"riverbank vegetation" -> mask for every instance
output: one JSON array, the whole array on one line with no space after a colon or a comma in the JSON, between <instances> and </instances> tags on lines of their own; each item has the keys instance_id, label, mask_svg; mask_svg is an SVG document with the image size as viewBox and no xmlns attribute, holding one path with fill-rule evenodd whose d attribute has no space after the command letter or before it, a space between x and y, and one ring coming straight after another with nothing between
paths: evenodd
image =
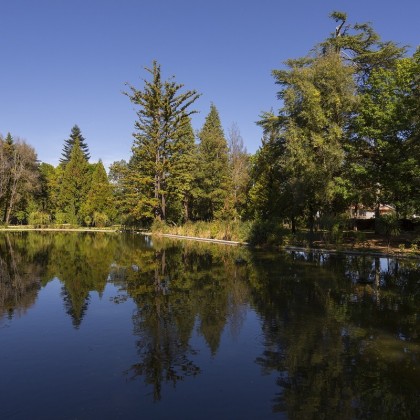
<instances>
[{"instance_id":1,"label":"riverbank vegetation","mask_svg":"<svg viewBox=\"0 0 420 420\"><path fill-rule=\"evenodd\" d=\"M368 246L371 234L355 228L360 211L372 210L375 215L373 229L376 238L388 248L409 249L416 253L419 246L420 178L420 48L410 56L407 49L390 41L382 41L370 24L350 24L345 13L332 12L335 31L304 57L288 60L283 68L271 72L278 90L279 110L264 111L257 120L263 131L261 146L253 156L247 152L239 128L233 123L225 133L217 107L213 103L202 127L196 134L192 127L194 104L201 96L196 90L187 90L173 78L163 80L160 66L156 61L147 70L148 78L140 89L129 84L125 94L138 111L130 160L113 162L107 175L103 162L90 163L89 145L76 124L63 146L63 153L58 166L38 161L35 150L24 141L10 134L0 137L0 215L3 225L66 226L103 227L113 225L179 234L250 242L255 245L316 244L320 246ZM389 214L380 214L384 205L388 206ZM408 225L412 233L403 232Z\"/></svg>"}]
</instances>

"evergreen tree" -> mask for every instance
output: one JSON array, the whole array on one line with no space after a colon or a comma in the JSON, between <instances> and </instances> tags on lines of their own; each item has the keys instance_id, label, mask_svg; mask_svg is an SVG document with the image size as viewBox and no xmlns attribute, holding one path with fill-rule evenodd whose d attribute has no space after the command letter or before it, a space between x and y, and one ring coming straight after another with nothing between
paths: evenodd
<instances>
[{"instance_id":1,"label":"evergreen tree","mask_svg":"<svg viewBox=\"0 0 420 420\"><path fill-rule=\"evenodd\" d=\"M52 218L55 213L57 205L57 199L59 188L59 182L58 175L60 172L60 167L56 168L52 165L43 162L39 165L40 183L40 189L38 194L36 195L35 200L37 205L37 209Z\"/></svg>"},{"instance_id":2,"label":"evergreen tree","mask_svg":"<svg viewBox=\"0 0 420 420\"><path fill-rule=\"evenodd\" d=\"M75 124L71 130L71 133L69 138L65 140L62 154L62 158L60 158L60 164L65 165L70 161L71 155L72 150L77 139L86 161L89 161L90 157L88 146L86 142L84 137L82 136L80 128Z\"/></svg>"},{"instance_id":3,"label":"evergreen tree","mask_svg":"<svg viewBox=\"0 0 420 420\"><path fill-rule=\"evenodd\" d=\"M105 224L114 217L114 209L112 193L112 187L108 179L105 169L101 160L95 165L95 169L92 175L91 186L85 202L82 207L81 212L84 216L86 225L91 223L96 226Z\"/></svg>"},{"instance_id":4,"label":"evergreen tree","mask_svg":"<svg viewBox=\"0 0 420 420\"><path fill-rule=\"evenodd\" d=\"M344 65L336 52L329 53L303 59L288 61L289 70L275 70L273 74L277 82L282 88L278 95L284 102L284 106L280 111L276 124L278 148L281 152L279 163L279 177L283 178L282 185L283 200L291 204L285 210L291 212L282 215L289 218L306 215L311 230L314 226L315 215L319 212L331 212L335 201L340 193L342 169L344 161L343 144L345 140L345 130L349 115L353 112L355 104L355 89L352 76L352 69ZM270 120L260 123L266 126Z\"/></svg>"},{"instance_id":5,"label":"evergreen tree","mask_svg":"<svg viewBox=\"0 0 420 420\"><path fill-rule=\"evenodd\" d=\"M197 188L195 192L197 205L196 210L196 218L207 220L229 216L227 199L230 186L228 151L228 146L223 131L218 111L212 103L209 113L201 130L198 135L200 142L198 148L199 161L197 179Z\"/></svg>"},{"instance_id":6,"label":"evergreen tree","mask_svg":"<svg viewBox=\"0 0 420 420\"><path fill-rule=\"evenodd\" d=\"M152 76L152 81L144 81L145 86L142 91L130 86L131 93L126 93L132 102L140 107L137 113L138 119L135 123L136 131L133 135L135 139L132 149L133 154L129 163L129 182L137 204L136 217L155 218L161 220L165 220L167 209L168 179L172 157L177 147L176 143L185 127L189 122L189 116L195 111L189 111L188 107L200 96L194 91L178 92L183 88L183 84L177 84L172 78L162 82L160 66L154 60L152 69L145 68Z\"/></svg>"},{"instance_id":7,"label":"evergreen tree","mask_svg":"<svg viewBox=\"0 0 420 420\"><path fill-rule=\"evenodd\" d=\"M390 70L405 51L391 42L382 42L369 24L348 25L346 13L334 12L330 15L338 24L334 33L324 42L314 49L312 55L286 62L288 69L273 71L276 83L282 87L277 96L283 101L283 107L277 116L270 113L265 113L260 123L270 140L263 145L255 164L264 166L252 170L259 176L252 188L254 207L261 216L270 212L270 201L263 190L265 184L277 189L280 199L275 201L278 205L278 216L288 218L294 224L293 218L304 216L313 230L315 215L330 213L335 214L344 211L355 196L367 198L363 185L367 184L367 172L360 163L361 151L357 144L358 134L353 120L358 110L358 94L364 91L371 74L381 68ZM254 202L260 198L264 199L259 203Z\"/></svg>"},{"instance_id":8,"label":"evergreen tree","mask_svg":"<svg viewBox=\"0 0 420 420\"><path fill-rule=\"evenodd\" d=\"M59 211L57 213L59 223L83 223L83 216L80 211L82 206L86 199L90 186L89 165L80 147L77 137L72 149L69 162L65 166L59 191L58 202Z\"/></svg>"},{"instance_id":9,"label":"evergreen tree","mask_svg":"<svg viewBox=\"0 0 420 420\"><path fill-rule=\"evenodd\" d=\"M172 154L170 169L170 176L168 179L168 200L170 204L169 209L170 216L172 220L185 222L189 220L191 216L191 209L192 205L194 184L197 166L197 149L195 143L195 137L190 120L180 132L179 136L176 142L174 143L175 147Z\"/></svg>"},{"instance_id":10,"label":"evergreen tree","mask_svg":"<svg viewBox=\"0 0 420 420\"><path fill-rule=\"evenodd\" d=\"M128 164L125 160L122 160L111 163L109 170L109 178L112 189L112 193L115 210L115 219L122 224L128 223L130 219L134 219L131 213L133 207L130 206L130 200L128 199L132 186L128 184L127 180L128 174Z\"/></svg>"},{"instance_id":11,"label":"evergreen tree","mask_svg":"<svg viewBox=\"0 0 420 420\"><path fill-rule=\"evenodd\" d=\"M281 169L281 159L284 153L284 139L277 137L277 128L269 128L267 124L264 128L264 135L262 140L262 144L252 159L251 174L252 184L249 193L252 217L261 221L272 220L288 217L291 219L293 231L295 228L295 215L300 214L300 209L294 207L299 204L299 200L291 199L291 193L298 191L289 190L286 176ZM264 123L273 120L277 121L277 117L272 114L266 113L262 115Z\"/></svg>"},{"instance_id":12,"label":"evergreen tree","mask_svg":"<svg viewBox=\"0 0 420 420\"><path fill-rule=\"evenodd\" d=\"M243 216L245 213L250 176L250 160L242 139L239 129L236 124L233 123L229 131L229 165L231 180L231 185L232 189L230 194L235 218Z\"/></svg>"},{"instance_id":13,"label":"evergreen tree","mask_svg":"<svg viewBox=\"0 0 420 420\"><path fill-rule=\"evenodd\" d=\"M347 14L339 11L333 11L329 16L339 24L333 33L321 45L324 53L328 53L332 51L338 53L343 60L345 65L349 65L354 68L354 75L362 89L370 74L374 69L383 68L392 68L396 60L400 58L404 55L406 48L397 46L394 42L389 41L385 42L381 41L380 36L375 32L370 23L356 24L347 24Z\"/></svg>"}]
</instances>

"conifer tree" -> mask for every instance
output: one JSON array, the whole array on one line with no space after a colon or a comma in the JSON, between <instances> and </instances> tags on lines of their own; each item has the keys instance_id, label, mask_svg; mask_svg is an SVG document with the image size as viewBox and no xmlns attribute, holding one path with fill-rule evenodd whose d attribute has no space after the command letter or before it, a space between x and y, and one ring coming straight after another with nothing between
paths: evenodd
<instances>
[{"instance_id":1,"label":"conifer tree","mask_svg":"<svg viewBox=\"0 0 420 420\"><path fill-rule=\"evenodd\" d=\"M60 187L58 200L59 214L60 212L59 222L64 223L83 223L81 211L80 210L86 199L87 194L90 188L90 180L88 163L80 147L77 137L72 149L69 162L65 166Z\"/></svg>"},{"instance_id":2,"label":"conifer tree","mask_svg":"<svg viewBox=\"0 0 420 420\"><path fill-rule=\"evenodd\" d=\"M57 199L59 188L59 181L58 176L60 171L59 166L56 168L52 165L51 165L44 162L39 165L40 182L41 186L37 199L39 210L48 214L52 216L55 212L57 204Z\"/></svg>"},{"instance_id":3,"label":"conifer tree","mask_svg":"<svg viewBox=\"0 0 420 420\"><path fill-rule=\"evenodd\" d=\"M215 218L222 218L225 216L230 216L226 211L226 201L230 186L228 152L228 148L220 120L219 114L213 103L209 113L201 130L198 135L200 142L198 148L199 163L198 167L196 196L197 200L197 213L196 217L206 220L211 220Z\"/></svg>"},{"instance_id":4,"label":"conifer tree","mask_svg":"<svg viewBox=\"0 0 420 420\"><path fill-rule=\"evenodd\" d=\"M80 128L75 124L71 130L71 133L69 138L65 140L62 154L62 158L60 158L60 163L65 166L70 160L72 150L76 140L78 140L80 147L86 160L89 161L90 157L88 146L86 142L84 137L82 136Z\"/></svg>"},{"instance_id":5,"label":"conifer tree","mask_svg":"<svg viewBox=\"0 0 420 420\"><path fill-rule=\"evenodd\" d=\"M104 166L101 160L94 166L95 168L92 177L90 189L87 195L86 201L83 204L81 212L85 217L85 223L86 221L86 216L94 225L105 224L114 216L112 194L112 187L109 182Z\"/></svg>"},{"instance_id":6,"label":"conifer tree","mask_svg":"<svg viewBox=\"0 0 420 420\"><path fill-rule=\"evenodd\" d=\"M195 112L189 110L190 105L200 96L194 91L179 92L184 86L175 82L173 78L162 82L160 66L155 60L152 69L145 68L153 76L151 81L144 80L144 90L139 90L129 85L131 93L125 93L133 103L139 106L138 119L135 123L136 131L133 135L135 139L132 149L133 154L128 165L129 172L126 180L130 179L132 197L137 204L136 217L155 218L161 220L165 220L167 209L168 179L172 155L176 149L176 143L185 127L189 122L189 116Z\"/></svg>"},{"instance_id":7,"label":"conifer tree","mask_svg":"<svg viewBox=\"0 0 420 420\"><path fill-rule=\"evenodd\" d=\"M190 120L179 134L179 136L174 144L170 168L170 176L168 179L168 200L170 204L169 209L171 213L171 218L175 221L180 221L187 222L191 217L191 209L193 197L193 192L197 166L197 149L195 143L195 138L193 129Z\"/></svg>"},{"instance_id":8,"label":"conifer tree","mask_svg":"<svg viewBox=\"0 0 420 420\"><path fill-rule=\"evenodd\" d=\"M232 125L228 132L229 150L229 165L232 189L230 193L234 214L234 218L240 217L244 214L246 205L247 195L249 185L250 165L250 161L249 156L244 145L243 140L238 127L236 124L232 124Z\"/></svg>"}]
</instances>

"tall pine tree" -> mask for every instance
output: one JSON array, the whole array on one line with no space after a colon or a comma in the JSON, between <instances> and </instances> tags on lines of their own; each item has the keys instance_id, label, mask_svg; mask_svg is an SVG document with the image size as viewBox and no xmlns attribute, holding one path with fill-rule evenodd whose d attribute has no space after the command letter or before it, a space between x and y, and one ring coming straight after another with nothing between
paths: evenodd
<instances>
[{"instance_id":1,"label":"tall pine tree","mask_svg":"<svg viewBox=\"0 0 420 420\"><path fill-rule=\"evenodd\" d=\"M59 191L58 202L59 211L57 213L59 223L66 223L79 224L83 223L83 215L81 209L86 200L87 194L90 188L90 184L89 165L80 147L77 137L72 149L69 162L65 166Z\"/></svg>"},{"instance_id":2,"label":"tall pine tree","mask_svg":"<svg viewBox=\"0 0 420 420\"><path fill-rule=\"evenodd\" d=\"M90 157L89 149L84 137L82 136L80 128L75 124L71 130L71 133L69 138L65 140L63 148L62 157L59 162L63 165L66 165L70 160L72 150L76 140L78 140L80 149L81 149L86 161L89 161Z\"/></svg>"},{"instance_id":3,"label":"tall pine tree","mask_svg":"<svg viewBox=\"0 0 420 420\"><path fill-rule=\"evenodd\" d=\"M132 149L133 154L128 167L128 176L131 186L131 194L137 203L135 218L153 218L165 221L167 211L168 177L170 173L170 166L173 154L176 149L176 143L185 127L189 122L189 116L196 111L189 111L190 105L200 96L194 91L179 92L184 86L175 82L173 78L162 82L160 66L155 60L151 69L145 68L153 76L151 81L144 80L144 90L139 90L129 85L131 92L126 94L132 102L140 107L137 113L138 119L135 123L136 131L133 135L135 139Z\"/></svg>"},{"instance_id":4,"label":"tall pine tree","mask_svg":"<svg viewBox=\"0 0 420 420\"><path fill-rule=\"evenodd\" d=\"M195 138L193 129L189 120L179 135L174 145L170 168L170 176L168 179L168 200L170 204L168 209L172 220L176 222L180 221L185 222L191 218L191 210L193 198L193 192L197 166L197 148L195 142Z\"/></svg>"},{"instance_id":5,"label":"tall pine tree","mask_svg":"<svg viewBox=\"0 0 420 420\"><path fill-rule=\"evenodd\" d=\"M109 182L104 166L100 159L96 165L92 175L91 186L81 210L84 216L85 224L89 219L94 226L104 225L113 217L115 212L113 202L112 187Z\"/></svg>"},{"instance_id":6,"label":"tall pine tree","mask_svg":"<svg viewBox=\"0 0 420 420\"><path fill-rule=\"evenodd\" d=\"M213 103L209 113L201 130L198 135L200 142L198 148L198 155L199 159L197 179L197 188L195 193L197 205L196 210L196 218L207 220L220 219L226 216L232 216L227 211L227 199L230 186L228 148L227 142L225 138L220 119L219 114Z\"/></svg>"}]
</instances>

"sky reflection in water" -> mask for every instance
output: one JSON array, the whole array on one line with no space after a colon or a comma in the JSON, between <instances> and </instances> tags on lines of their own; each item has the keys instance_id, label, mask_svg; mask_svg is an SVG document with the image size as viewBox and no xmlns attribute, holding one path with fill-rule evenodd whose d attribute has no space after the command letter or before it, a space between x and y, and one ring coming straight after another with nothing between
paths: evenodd
<instances>
[{"instance_id":1,"label":"sky reflection in water","mask_svg":"<svg viewBox=\"0 0 420 420\"><path fill-rule=\"evenodd\" d=\"M321 418L413 417L419 411L419 313L419 262L414 260L389 260L366 256L360 257L297 253L282 254L252 253L244 248L186 242L155 240L129 235L57 233L31 233L0 234L0 418L168 418Z\"/></svg>"}]
</instances>

